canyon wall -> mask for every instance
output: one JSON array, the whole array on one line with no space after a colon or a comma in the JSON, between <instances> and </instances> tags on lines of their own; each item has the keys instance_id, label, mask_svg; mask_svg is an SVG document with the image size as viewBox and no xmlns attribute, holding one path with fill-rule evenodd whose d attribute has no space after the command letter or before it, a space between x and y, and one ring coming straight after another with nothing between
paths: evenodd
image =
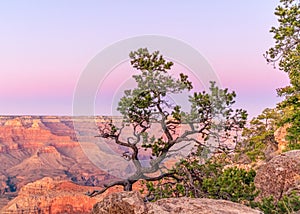
<instances>
[{"instance_id":1,"label":"canyon wall","mask_svg":"<svg viewBox=\"0 0 300 214\"><path fill-rule=\"evenodd\" d=\"M47 177L59 181L73 182L74 184L89 186L101 186L103 181L110 178L107 172L103 171L93 164L83 150L78 140L78 136L84 136L85 142L80 142L88 144L96 140L95 135L97 131L96 127L107 120L107 118L101 117L73 117L37 116L0 116L0 208L7 205L7 203L19 194L26 192L23 188L31 183ZM74 120L82 133L77 133L74 129ZM96 124L92 131L86 124ZM81 208L75 208L80 210Z\"/></svg>"}]
</instances>

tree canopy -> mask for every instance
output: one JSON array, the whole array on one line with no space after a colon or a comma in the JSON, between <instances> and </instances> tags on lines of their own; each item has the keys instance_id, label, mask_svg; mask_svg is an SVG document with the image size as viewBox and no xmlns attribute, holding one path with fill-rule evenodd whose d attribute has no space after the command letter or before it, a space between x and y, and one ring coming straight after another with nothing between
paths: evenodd
<instances>
[{"instance_id":1,"label":"tree canopy","mask_svg":"<svg viewBox=\"0 0 300 214\"><path fill-rule=\"evenodd\" d=\"M290 85L277 90L279 96L285 97L284 101L278 104L278 108L284 111L285 114L280 122L282 124L289 124L287 139L292 143L297 143L300 139L300 4L298 0L280 0L280 3L275 10L275 14L278 18L279 27L272 27L270 31L274 35L275 45L268 50L265 55L267 62L272 63L275 67L277 63L280 70L282 70L288 74L290 81Z\"/></svg>"},{"instance_id":2,"label":"tree canopy","mask_svg":"<svg viewBox=\"0 0 300 214\"><path fill-rule=\"evenodd\" d=\"M255 202L255 198L259 193L254 184L254 180L256 173L253 169L248 170L231 166L242 160L246 156L249 161L250 167L252 162L268 159L277 152L278 146L274 134L278 127L287 124L287 138L290 142L289 149L299 149L300 132L300 3L296 0L280 0L280 3L274 12L278 18L279 26L271 28L270 32L274 35L275 45L268 50L265 55L267 62L287 73L291 84L277 90L278 95L284 97L283 101L279 103L276 109L266 109L259 115L251 120L249 125L245 128L247 114L245 110L240 109L234 110L232 106L235 102L236 93L225 89L219 88L215 82L211 82L209 91L195 92L192 83L186 74L182 73L176 78L172 75L171 69L174 63L166 60L158 51L150 53L145 47L130 53L131 65L140 72L132 77L136 83L135 88L124 91L124 96L119 100L118 110L123 116L123 123L119 126L110 122L100 129L100 136L128 149L122 155L134 165L134 173L127 178L116 180L105 185L102 190L91 192L90 197L102 193L114 185L123 185L125 191L131 190L133 184L140 179L146 188L139 191L147 191L146 199L151 201L166 197L204 197L229 200L256 207L267 213L289 213L300 209L299 194L295 192L289 193L281 193L281 198L276 202L272 196ZM177 161L176 165L171 168L165 169L164 160L177 152L186 148L190 144L194 145L187 156ZM172 103L171 96L185 91L189 92L188 102L190 107L189 111L183 111L181 103ZM145 165L141 153L144 150L148 151L149 162ZM132 130L130 136L123 137L123 132L128 126ZM158 135L153 132L153 126L158 126L162 134ZM237 141L237 133L243 129L243 137ZM226 154L231 153L235 148L235 152L232 156Z\"/></svg>"},{"instance_id":3,"label":"tree canopy","mask_svg":"<svg viewBox=\"0 0 300 214\"><path fill-rule=\"evenodd\" d=\"M164 170L163 161L173 153L179 151L192 144L194 145L190 154L195 153L200 148L207 153L220 152L227 152L232 149L227 143L236 141L236 131L238 131L245 125L247 117L246 111L241 109L232 110L232 105L234 104L235 92L231 92L227 89L221 89L212 81L208 92L204 91L200 92L192 92L193 86L187 75L182 72L177 79L170 73L173 62L167 60L157 51L150 53L146 48L142 48L130 53L131 65L140 72L132 77L136 83L136 88L125 90L124 95L120 100L118 106L118 111L123 115L123 122L119 126L111 122L107 124L99 129L100 137L111 140L111 143L115 143L128 149L122 154L129 161L133 163L135 171L132 175L124 179L114 181L106 185L104 189L94 192L89 195L93 196L102 193L108 188L115 185L123 185L125 190L132 190L132 184L141 179L149 181L159 180L164 177L172 177L174 173ZM190 92L188 100L190 107L189 111L183 111L182 106L171 101L171 97L175 94L181 93L184 91ZM143 157L140 155L143 150L149 151L148 156L149 160L148 164L143 164ZM125 130L131 127L131 136L124 136ZM159 129L161 134L153 133L154 126ZM153 173L158 173L154 177Z\"/></svg>"}]
</instances>

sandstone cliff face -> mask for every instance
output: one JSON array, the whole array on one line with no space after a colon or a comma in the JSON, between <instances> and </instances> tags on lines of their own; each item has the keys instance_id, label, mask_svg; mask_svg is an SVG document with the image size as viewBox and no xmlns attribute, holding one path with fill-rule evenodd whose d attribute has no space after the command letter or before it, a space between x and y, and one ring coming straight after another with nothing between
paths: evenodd
<instances>
[{"instance_id":1,"label":"sandstone cliff face","mask_svg":"<svg viewBox=\"0 0 300 214\"><path fill-rule=\"evenodd\" d=\"M72 141L70 136L58 136L52 133L40 120L36 119L32 119L31 123L29 123L27 117L24 122L21 117L17 117L12 119L7 120L0 128L0 153L4 153L9 154L13 150L27 150L32 151L41 147L47 144L52 144L54 145L60 143L60 146L68 146L72 147L79 146L77 142Z\"/></svg>"},{"instance_id":2,"label":"sandstone cliff face","mask_svg":"<svg viewBox=\"0 0 300 214\"><path fill-rule=\"evenodd\" d=\"M18 196L2 209L0 213L10 213L8 212L17 213L59 213L86 213L90 211L96 199L84 195L88 188L81 187L69 182L63 181L55 181L52 179L47 177L33 183L30 183L23 187L21 189Z\"/></svg>"},{"instance_id":3,"label":"sandstone cliff face","mask_svg":"<svg viewBox=\"0 0 300 214\"><path fill-rule=\"evenodd\" d=\"M274 134L275 138L275 139L278 143L278 152L280 153L284 150L285 150L288 143L288 142L285 138L287 134L287 127L288 129L289 125L284 125L284 126L277 129Z\"/></svg>"},{"instance_id":4,"label":"sandstone cliff face","mask_svg":"<svg viewBox=\"0 0 300 214\"><path fill-rule=\"evenodd\" d=\"M107 174L94 165L83 151L80 144L77 140L75 132L73 128L73 120L77 120L78 125L84 127L87 122L102 122L106 119L96 117L88 118L83 117L78 118L68 117L41 116L0 116L0 209L9 200L16 195L21 188L28 183L47 177L63 180L67 180L72 181L78 184L94 186L99 186L104 179L107 178ZM84 133L86 141L90 141L94 139L93 130L86 129Z\"/></svg>"},{"instance_id":5,"label":"sandstone cliff face","mask_svg":"<svg viewBox=\"0 0 300 214\"><path fill-rule=\"evenodd\" d=\"M295 151L290 151L277 156L272 159L268 162L264 164L257 170L257 174L255 178L255 183L256 187L260 190L260 195L256 198L258 200L264 197L273 196L276 201L281 198L283 194L287 193L294 189L300 190L300 150L293 150Z\"/></svg>"},{"instance_id":6,"label":"sandstone cliff face","mask_svg":"<svg viewBox=\"0 0 300 214\"><path fill-rule=\"evenodd\" d=\"M101 201L94 205L93 209L91 214L159 214L171 214L169 213L178 214L193 214L197 213L206 214L257 214L262 212L252 209L243 205L235 203L229 201L209 199L176 198L162 199L155 202L151 202L145 203L141 196L138 192L124 192L120 193L114 193L105 198Z\"/></svg>"},{"instance_id":7,"label":"sandstone cliff face","mask_svg":"<svg viewBox=\"0 0 300 214\"><path fill-rule=\"evenodd\" d=\"M120 192L124 189L120 186L112 187L102 194L92 198L86 195L87 192L102 189L99 187L91 187L78 185L68 181L62 180L55 180L46 176L45 178L26 185L21 188L17 197L10 201L4 200L0 202L4 203L2 209L0 207L0 213L3 214L7 213L14 214L12 213L23 214L71 214L83 214L90 213L94 205L99 201L113 193ZM136 183L133 187L134 191L140 189L140 184Z\"/></svg>"},{"instance_id":8,"label":"sandstone cliff face","mask_svg":"<svg viewBox=\"0 0 300 214\"><path fill-rule=\"evenodd\" d=\"M68 214L85 214L90 212L94 204L109 194L113 192L119 191L122 189L119 187L115 187L110 189L106 192L100 196L92 198L84 194L97 188L94 187L80 186L68 181L55 180L48 177L42 179L28 184L21 188L17 197L11 201L4 207L0 209L0 213L21 213L25 214L44 213L59 214L63 213Z\"/></svg>"}]
</instances>

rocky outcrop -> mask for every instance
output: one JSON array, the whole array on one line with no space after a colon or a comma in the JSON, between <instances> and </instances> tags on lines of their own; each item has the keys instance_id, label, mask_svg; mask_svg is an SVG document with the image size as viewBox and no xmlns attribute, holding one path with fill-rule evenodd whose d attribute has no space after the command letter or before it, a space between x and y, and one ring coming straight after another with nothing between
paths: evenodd
<instances>
[{"instance_id":1,"label":"rocky outcrop","mask_svg":"<svg viewBox=\"0 0 300 214\"><path fill-rule=\"evenodd\" d=\"M257 198L257 201L264 197L273 196L276 201L281 198L285 194L290 192L293 190L299 190L300 184L300 150L293 150L295 151L290 151L277 156L272 159L268 162L264 164L257 170L257 174L255 178L255 183L256 187L260 190L260 194Z\"/></svg>"},{"instance_id":2,"label":"rocky outcrop","mask_svg":"<svg viewBox=\"0 0 300 214\"><path fill-rule=\"evenodd\" d=\"M206 214L241 214L239 213L248 214L257 214L261 212L250 208L240 204L234 203L229 201L209 199L204 199L180 198L175 198L161 199L155 202L149 202L145 203L142 198L139 192L122 192L120 193L114 193L105 198L101 201L94 205L93 209L91 214L159 214L171 214L169 213L178 214L193 214L197 213Z\"/></svg>"},{"instance_id":3,"label":"rocky outcrop","mask_svg":"<svg viewBox=\"0 0 300 214\"><path fill-rule=\"evenodd\" d=\"M145 213L147 209L145 204L141 196L138 192L123 192L119 193L114 193L105 198L101 201L94 205L93 209L91 213L91 214L106 213L129 213L127 214L132 213L140 214Z\"/></svg>"},{"instance_id":4,"label":"rocky outcrop","mask_svg":"<svg viewBox=\"0 0 300 214\"><path fill-rule=\"evenodd\" d=\"M280 153L285 150L288 143L288 141L286 139L287 132L287 128L289 128L289 125L285 125L281 127L276 130L274 134L275 139L278 143L278 152Z\"/></svg>"},{"instance_id":5,"label":"rocky outcrop","mask_svg":"<svg viewBox=\"0 0 300 214\"><path fill-rule=\"evenodd\" d=\"M99 197L93 198L85 195L86 192L93 190L94 189L90 187L80 186L75 184L67 181L61 181L46 177L42 179L28 184L21 188L18 196L7 204L0 212L1 213L44 213L59 214L63 213L72 214L84 214L89 213L92 209L93 205L102 198L113 191L121 191L116 187L111 189L107 192Z\"/></svg>"}]
</instances>

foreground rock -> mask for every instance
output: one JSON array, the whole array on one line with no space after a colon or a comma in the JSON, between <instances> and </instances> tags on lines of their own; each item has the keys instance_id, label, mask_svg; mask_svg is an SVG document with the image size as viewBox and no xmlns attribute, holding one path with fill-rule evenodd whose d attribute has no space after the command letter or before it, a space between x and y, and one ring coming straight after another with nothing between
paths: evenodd
<instances>
[{"instance_id":1,"label":"foreground rock","mask_svg":"<svg viewBox=\"0 0 300 214\"><path fill-rule=\"evenodd\" d=\"M284 194L288 194L293 190L299 190L300 184L300 150L293 150L295 151L290 151L277 156L272 159L268 162L263 165L257 170L257 174L255 179L255 183L256 187L260 190L260 194L257 198L258 200L264 197L273 196L276 201L281 198Z\"/></svg>"},{"instance_id":2,"label":"foreground rock","mask_svg":"<svg viewBox=\"0 0 300 214\"><path fill-rule=\"evenodd\" d=\"M248 214L257 214L261 212L250 208L240 204L234 203L229 201L209 199L176 198L161 199L155 202L144 203L141 195L137 192L122 192L120 193L114 193L108 196L101 201L94 205L93 209L91 214L159 214L179 213L190 214L198 213L205 214L241 214L239 213Z\"/></svg>"}]
</instances>

